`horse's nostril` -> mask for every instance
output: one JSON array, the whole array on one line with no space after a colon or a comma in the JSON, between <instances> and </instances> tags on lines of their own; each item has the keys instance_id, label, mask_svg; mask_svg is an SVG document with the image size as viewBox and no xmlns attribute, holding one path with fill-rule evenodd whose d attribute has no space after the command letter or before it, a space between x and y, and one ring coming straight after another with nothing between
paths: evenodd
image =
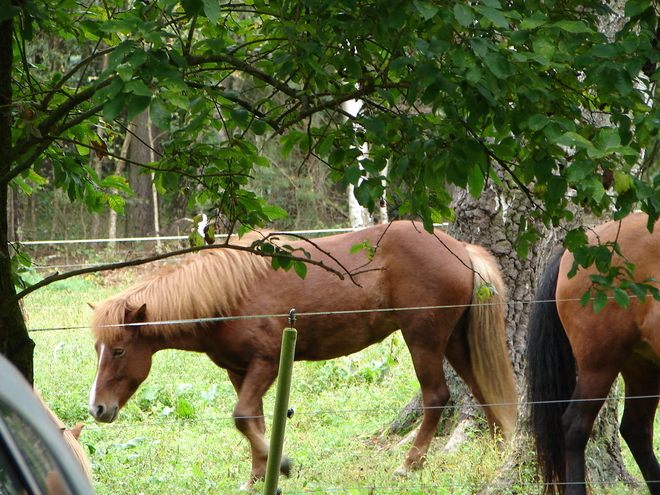
<instances>
[{"instance_id":1,"label":"horse's nostril","mask_svg":"<svg viewBox=\"0 0 660 495\"><path fill-rule=\"evenodd\" d=\"M98 418L101 417L102 417L105 412L105 408L104 405L101 404L97 405L94 416Z\"/></svg>"}]
</instances>

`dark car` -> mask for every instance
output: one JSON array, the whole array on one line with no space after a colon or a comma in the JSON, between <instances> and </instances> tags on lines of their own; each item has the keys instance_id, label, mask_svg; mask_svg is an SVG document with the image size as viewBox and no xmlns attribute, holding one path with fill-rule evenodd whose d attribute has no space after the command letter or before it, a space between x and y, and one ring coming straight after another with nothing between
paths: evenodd
<instances>
[{"instance_id":1,"label":"dark car","mask_svg":"<svg viewBox=\"0 0 660 495\"><path fill-rule=\"evenodd\" d=\"M62 434L25 379L5 357L0 354L0 495L93 495L94 492L88 479L70 449L66 444Z\"/></svg>"}]
</instances>

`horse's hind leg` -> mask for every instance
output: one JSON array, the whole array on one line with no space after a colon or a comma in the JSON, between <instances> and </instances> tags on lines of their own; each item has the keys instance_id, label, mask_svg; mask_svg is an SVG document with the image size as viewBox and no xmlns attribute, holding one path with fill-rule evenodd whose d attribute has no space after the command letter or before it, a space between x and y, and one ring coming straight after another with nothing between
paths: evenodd
<instances>
[{"instance_id":1,"label":"horse's hind leg","mask_svg":"<svg viewBox=\"0 0 660 495\"><path fill-rule=\"evenodd\" d=\"M660 466L653 450L653 429L654 419L659 400L657 395L660 391L660 368L650 361L635 355L623 369L622 374L626 384L626 396L624 412L620 428L621 434L628 445L647 483L650 493L656 495L660 494Z\"/></svg>"},{"instance_id":2,"label":"horse's hind leg","mask_svg":"<svg viewBox=\"0 0 660 495\"><path fill-rule=\"evenodd\" d=\"M487 407L485 398L476 380L472 367L468 344L464 332L454 332L448 342L445 352L445 356L450 364L461 378L467 385L476 399L482 406L489 428L491 436L495 437L496 427L502 430L502 425L497 423L494 415L489 407Z\"/></svg>"},{"instance_id":3,"label":"horse's hind leg","mask_svg":"<svg viewBox=\"0 0 660 495\"><path fill-rule=\"evenodd\" d=\"M443 368L442 349L445 346L431 342L426 342L421 345L407 343L411 354L416 373L421 389L424 411L419 431L401 466L396 470L396 474L404 476L408 475L411 471L420 469L424 466L428 449L435 432L443 411L443 407L448 402L450 395L445 379Z\"/></svg>"},{"instance_id":4,"label":"horse's hind leg","mask_svg":"<svg viewBox=\"0 0 660 495\"><path fill-rule=\"evenodd\" d=\"M580 371L575 390L570 403L562 417L566 450L566 466L567 466L565 495L586 495L585 472L585 450L595 420L614 381L618 375L619 366L614 366L607 370L600 369L589 372Z\"/></svg>"}]
</instances>

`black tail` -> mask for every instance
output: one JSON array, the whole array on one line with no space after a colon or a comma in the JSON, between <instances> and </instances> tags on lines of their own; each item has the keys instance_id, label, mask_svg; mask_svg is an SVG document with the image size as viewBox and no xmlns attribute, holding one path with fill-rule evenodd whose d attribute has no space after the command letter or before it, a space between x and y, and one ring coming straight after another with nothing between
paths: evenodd
<instances>
[{"instance_id":1,"label":"black tail","mask_svg":"<svg viewBox=\"0 0 660 495\"><path fill-rule=\"evenodd\" d=\"M536 447L537 461L545 483L545 494L563 493L566 468L565 445L562 421L562 416L574 391L576 382L576 367L571 347L558 314L555 298L559 267L564 250L562 249L550 261L542 277L531 313L528 327L527 360L526 368L528 392L528 400L531 405L531 425Z\"/></svg>"}]
</instances>

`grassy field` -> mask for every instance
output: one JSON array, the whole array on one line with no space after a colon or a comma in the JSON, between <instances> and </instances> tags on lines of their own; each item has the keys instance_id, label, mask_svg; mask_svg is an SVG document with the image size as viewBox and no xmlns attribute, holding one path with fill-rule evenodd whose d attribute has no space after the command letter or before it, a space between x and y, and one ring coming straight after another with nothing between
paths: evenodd
<instances>
[{"instance_id":1,"label":"grassy field","mask_svg":"<svg viewBox=\"0 0 660 495\"><path fill-rule=\"evenodd\" d=\"M30 295L24 303L32 338L36 341L35 384L51 408L68 424L88 423L80 438L88 450L94 473L95 488L99 494L234 494L250 473L248 442L234 429L231 414L236 397L225 373L202 355L177 351L162 351L156 355L150 376L112 425L96 425L87 412L88 392L94 376L96 356L87 326L92 311L86 303L94 303L141 279L141 270L108 275L95 275L62 282ZM295 364L290 403L295 412L287 424L285 451L295 463L291 478L279 481L284 494L321 493L356 495L387 494L476 494L499 467L504 456L482 431L475 431L456 453L440 453L446 439L438 438L433 442L426 469L411 479L398 479L391 474L403 459L407 446L396 446L398 438L377 439L376 434L405 406L418 388L407 351L399 335L352 356L325 362ZM265 397L265 410L269 422L274 398L272 392ZM521 493L539 493L539 488L523 485ZM627 489L615 488L602 493L632 493Z\"/></svg>"}]
</instances>

